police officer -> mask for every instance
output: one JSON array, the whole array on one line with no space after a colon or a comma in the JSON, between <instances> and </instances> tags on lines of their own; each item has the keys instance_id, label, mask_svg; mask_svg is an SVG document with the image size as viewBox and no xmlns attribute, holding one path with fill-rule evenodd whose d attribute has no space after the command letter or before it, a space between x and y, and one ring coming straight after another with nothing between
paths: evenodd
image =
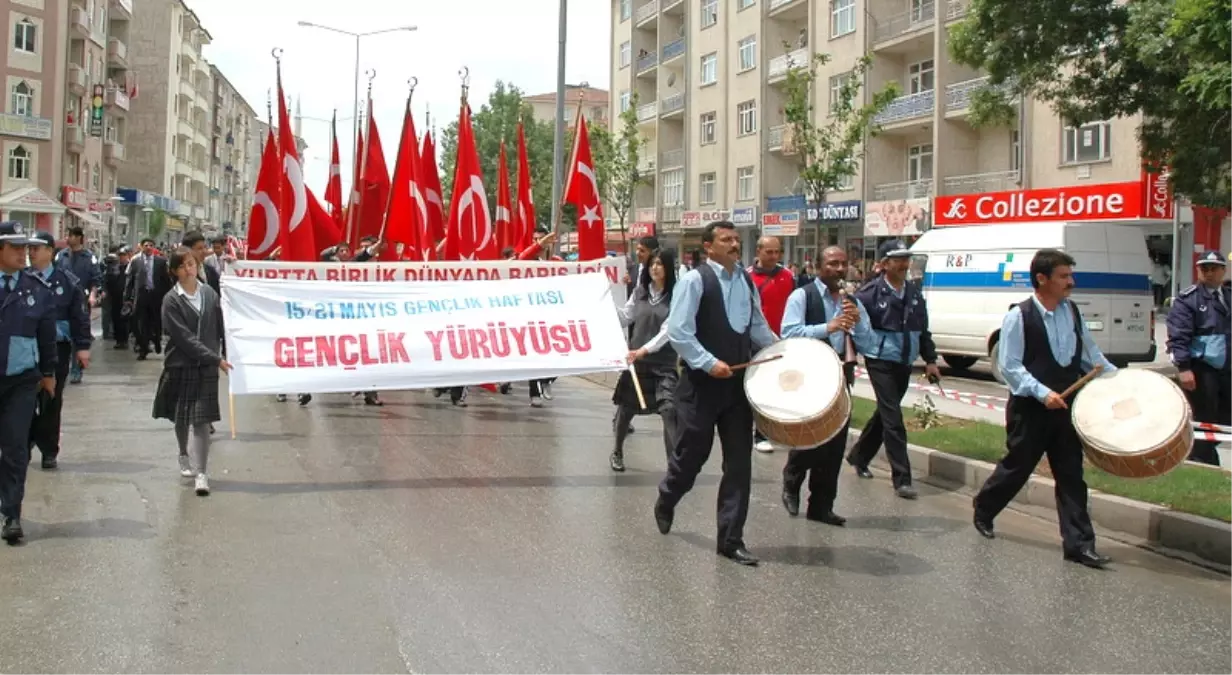
<instances>
[{"instance_id":1,"label":"police officer","mask_svg":"<svg viewBox=\"0 0 1232 675\"><path fill-rule=\"evenodd\" d=\"M37 276L24 271L30 237L20 222L0 222L0 515L3 519L0 537L12 545L24 537L20 520L29 460L29 433L40 385L44 394L54 394L56 368L56 330L53 312L53 294L45 282Z\"/></svg>"},{"instance_id":2,"label":"police officer","mask_svg":"<svg viewBox=\"0 0 1232 675\"><path fill-rule=\"evenodd\" d=\"M38 232L30 239L29 252L30 267L27 271L45 282L52 293L52 304L56 330L57 363L54 393L39 395L36 413L30 429L30 447L37 445L42 455L41 467L47 470L56 469L58 462L63 395L63 390L70 371L70 363L76 363L88 368L92 339L89 316L86 306L85 287L73 273L62 267L53 265L55 238L49 232Z\"/></svg>"},{"instance_id":3,"label":"police officer","mask_svg":"<svg viewBox=\"0 0 1232 675\"><path fill-rule=\"evenodd\" d=\"M914 360L923 355L930 381L938 381L940 376L936 363L937 355L929 330L926 302L919 284L907 281L911 253L901 240L891 240L882 245L879 252L881 273L858 290L856 296L868 312L874 333L871 348L862 351L876 400L876 412L867 422L857 442L846 458L862 478L872 478L868 466L884 441L896 494L905 499L916 499L907 451L907 436L900 403L909 386Z\"/></svg>"},{"instance_id":4,"label":"police officer","mask_svg":"<svg viewBox=\"0 0 1232 675\"><path fill-rule=\"evenodd\" d=\"M1183 290L1174 301L1167 319L1167 349L1179 372L1178 381L1189 399L1196 421L1227 425L1232 423L1232 398L1232 373L1230 369L1229 344L1232 340L1230 312L1232 293L1223 283L1226 273L1227 260L1218 251L1208 251L1201 256L1197 264L1198 283ZM1192 460L1214 465L1220 464L1215 443L1210 441L1195 441L1190 456Z\"/></svg>"},{"instance_id":5,"label":"police officer","mask_svg":"<svg viewBox=\"0 0 1232 675\"><path fill-rule=\"evenodd\" d=\"M67 247L61 250L55 257L55 265L66 270L76 278L83 291L83 304L87 299L86 311L88 316L89 308L95 304L97 291L101 290L103 278L103 268L95 254L86 248L84 230L80 227L70 227L67 231ZM79 361L73 360L70 369L70 381L75 384L81 382L83 373ZM54 238L51 248L54 252Z\"/></svg>"}]
</instances>

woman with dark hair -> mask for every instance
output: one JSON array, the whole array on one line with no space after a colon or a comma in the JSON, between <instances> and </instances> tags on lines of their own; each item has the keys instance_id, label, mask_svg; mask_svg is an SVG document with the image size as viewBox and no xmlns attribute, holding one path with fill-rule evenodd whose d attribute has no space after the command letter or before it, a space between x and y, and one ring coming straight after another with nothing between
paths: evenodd
<instances>
[{"instance_id":1,"label":"woman with dark hair","mask_svg":"<svg viewBox=\"0 0 1232 675\"><path fill-rule=\"evenodd\" d=\"M658 413L663 420L665 452L669 452L674 443L676 424L674 394L678 379L677 356L668 339L667 322L673 289L676 282L676 260L672 251L659 251L652 254L644 266L637 285L625 306L617 310L623 326L630 326L628 359L634 369L623 371L613 394L613 401L618 407L614 425L615 448L610 458L611 470L619 472L625 471L623 448L634 415ZM635 371L646 401L646 408L642 410L632 379Z\"/></svg>"},{"instance_id":2,"label":"woman with dark hair","mask_svg":"<svg viewBox=\"0 0 1232 675\"><path fill-rule=\"evenodd\" d=\"M163 298L161 313L163 329L168 338L163 367L153 405L153 418L173 421L178 444L180 472L183 477L195 477L195 491L200 496L209 495L206 467L210 443L210 424L220 420L219 394L219 371L231 371L231 364L222 357L223 328L220 297L210 287L199 281L196 258L190 249L179 247L170 254L167 265L169 272L178 282Z\"/></svg>"}]
</instances>

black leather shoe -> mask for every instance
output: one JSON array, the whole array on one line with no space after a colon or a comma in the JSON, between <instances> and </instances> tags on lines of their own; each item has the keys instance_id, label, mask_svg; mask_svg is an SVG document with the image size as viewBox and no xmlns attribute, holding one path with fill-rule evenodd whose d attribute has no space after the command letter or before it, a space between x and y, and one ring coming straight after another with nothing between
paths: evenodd
<instances>
[{"instance_id":1,"label":"black leather shoe","mask_svg":"<svg viewBox=\"0 0 1232 675\"><path fill-rule=\"evenodd\" d=\"M1078 563L1091 568L1102 569L1111 561L1108 557L1098 554L1092 547L1078 552L1067 552L1063 555L1065 560Z\"/></svg>"},{"instance_id":2,"label":"black leather shoe","mask_svg":"<svg viewBox=\"0 0 1232 675\"><path fill-rule=\"evenodd\" d=\"M610 455L609 462L611 470L617 472L623 472L626 470L623 458L623 454L620 452L614 452Z\"/></svg>"},{"instance_id":3,"label":"black leather shoe","mask_svg":"<svg viewBox=\"0 0 1232 675\"><path fill-rule=\"evenodd\" d=\"M979 516L977 515L973 517L973 524L978 533L989 540L995 538L994 526L992 522L984 520Z\"/></svg>"},{"instance_id":4,"label":"black leather shoe","mask_svg":"<svg viewBox=\"0 0 1232 675\"><path fill-rule=\"evenodd\" d=\"M913 500L917 498L918 494L914 487L908 484L909 485L900 485L895 489L897 496L904 499Z\"/></svg>"},{"instance_id":5,"label":"black leather shoe","mask_svg":"<svg viewBox=\"0 0 1232 675\"><path fill-rule=\"evenodd\" d=\"M24 533L19 519L15 518L5 518L2 529L0 529L0 537L11 545L16 543L24 537Z\"/></svg>"},{"instance_id":6,"label":"black leather shoe","mask_svg":"<svg viewBox=\"0 0 1232 675\"><path fill-rule=\"evenodd\" d=\"M870 479L874 477L870 470L866 466L855 463L849 456L846 460L854 469L858 477L866 479Z\"/></svg>"},{"instance_id":7,"label":"black leather shoe","mask_svg":"<svg viewBox=\"0 0 1232 675\"><path fill-rule=\"evenodd\" d=\"M760 560L752 554L743 546L736 547L724 548L717 549L717 553L722 556L728 558L741 565L748 566L757 566Z\"/></svg>"},{"instance_id":8,"label":"black leather shoe","mask_svg":"<svg viewBox=\"0 0 1232 675\"><path fill-rule=\"evenodd\" d=\"M660 533L665 535L669 533L671 529L674 517L674 508L666 505L661 498L656 501L654 508L654 513L656 524Z\"/></svg>"},{"instance_id":9,"label":"black leather shoe","mask_svg":"<svg viewBox=\"0 0 1232 675\"><path fill-rule=\"evenodd\" d=\"M799 516L800 496L798 491L794 491L785 486L782 491L781 499L784 507L791 517Z\"/></svg>"},{"instance_id":10,"label":"black leather shoe","mask_svg":"<svg viewBox=\"0 0 1232 675\"><path fill-rule=\"evenodd\" d=\"M846 526L847 519L831 511L821 514L807 514L806 518L811 521L819 522L830 525L840 527Z\"/></svg>"},{"instance_id":11,"label":"black leather shoe","mask_svg":"<svg viewBox=\"0 0 1232 675\"><path fill-rule=\"evenodd\" d=\"M41 468L45 470L55 470L58 466L58 459L53 456L43 456L41 462Z\"/></svg>"}]
</instances>

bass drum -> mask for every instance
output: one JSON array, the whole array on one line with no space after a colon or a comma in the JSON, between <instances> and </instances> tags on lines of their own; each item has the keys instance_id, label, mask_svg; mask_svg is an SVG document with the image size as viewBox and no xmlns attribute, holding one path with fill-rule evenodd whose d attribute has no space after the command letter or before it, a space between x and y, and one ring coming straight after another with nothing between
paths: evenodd
<instances>
[{"instance_id":1,"label":"bass drum","mask_svg":"<svg viewBox=\"0 0 1232 675\"><path fill-rule=\"evenodd\" d=\"M1147 478L1164 474L1182 464L1188 457L1193 444L1192 411L1181 389L1169 378L1146 369L1120 369L1111 375L1096 378L1079 390L1072 406L1072 419L1088 460L1095 466L1113 475L1126 478Z\"/></svg>"},{"instance_id":2,"label":"bass drum","mask_svg":"<svg viewBox=\"0 0 1232 675\"><path fill-rule=\"evenodd\" d=\"M851 399L846 386L840 358L828 344L811 338L789 338L780 341L758 353L753 360L758 361L776 356L783 358L749 367L744 380L744 386L758 429L770 440L793 449L808 449L821 445L834 438L846 424L851 412Z\"/></svg>"}]
</instances>

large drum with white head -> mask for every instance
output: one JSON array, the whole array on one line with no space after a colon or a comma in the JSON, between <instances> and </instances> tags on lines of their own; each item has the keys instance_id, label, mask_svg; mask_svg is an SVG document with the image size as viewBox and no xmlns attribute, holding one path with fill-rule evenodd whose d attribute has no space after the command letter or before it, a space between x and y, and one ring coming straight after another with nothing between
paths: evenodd
<instances>
[{"instance_id":1,"label":"large drum with white head","mask_svg":"<svg viewBox=\"0 0 1232 675\"><path fill-rule=\"evenodd\" d=\"M1193 443L1192 411L1181 389L1170 379L1153 371L1142 369L1120 369L1111 375L1096 378L1081 389L1072 404L1072 419L1088 460L1097 467L1113 475L1128 478L1146 478L1161 475L1180 465L1187 459Z\"/></svg>"},{"instance_id":2,"label":"large drum with white head","mask_svg":"<svg viewBox=\"0 0 1232 675\"><path fill-rule=\"evenodd\" d=\"M766 437L778 444L795 449L813 448L834 438L846 424L851 412L851 399L845 384L841 360L829 345L819 340L799 337L782 340L764 349L755 356L753 362L777 356L782 358L749 367L744 379L744 386L757 426Z\"/></svg>"}]
</instances>

